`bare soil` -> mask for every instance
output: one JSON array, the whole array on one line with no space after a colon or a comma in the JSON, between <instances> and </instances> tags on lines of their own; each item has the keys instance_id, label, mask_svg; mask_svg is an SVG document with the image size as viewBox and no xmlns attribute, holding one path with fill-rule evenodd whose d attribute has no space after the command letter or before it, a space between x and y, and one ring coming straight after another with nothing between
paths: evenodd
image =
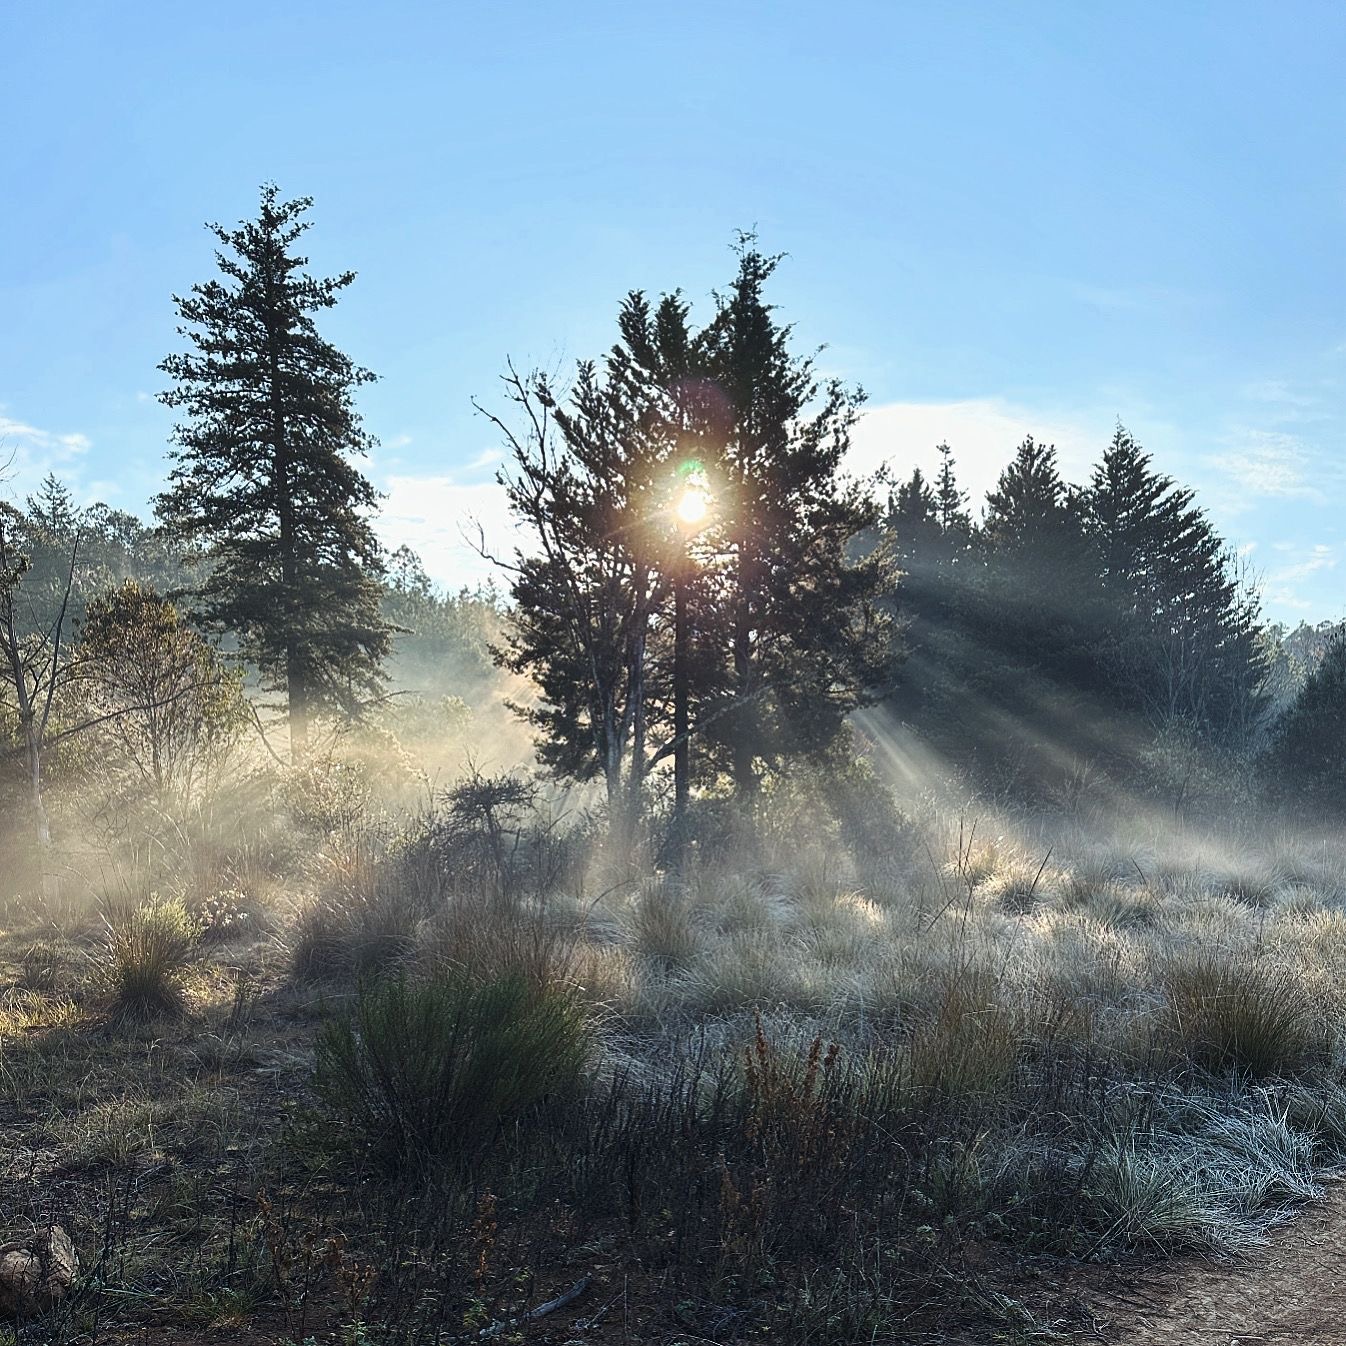
<instances>
[{"instance_id":1,"label":"bare soil","mask_svg":"<svg viewBox=\"0 0 1346 1346\"><path fill-rule=\"evenodd\" d=\"M1219 1263L1182 1261L1159 1266L1126 1288L1101 1287L1089 1298L1095 1321L1091 1336L1115 1346L1323 1346L1346 1344L1346 1187L1338 1187L1322 1202L1275 1231L1266 1247L1248 1258Z\"/></svg>"}]
</instances>

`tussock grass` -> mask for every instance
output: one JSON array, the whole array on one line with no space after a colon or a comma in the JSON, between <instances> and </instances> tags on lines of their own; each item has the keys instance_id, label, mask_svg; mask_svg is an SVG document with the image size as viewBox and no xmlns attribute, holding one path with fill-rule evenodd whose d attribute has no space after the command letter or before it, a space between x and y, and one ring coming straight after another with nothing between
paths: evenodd
<instances>
[{"instance_id":1,"label":"tussock grass","mask_svg":"<svg viewBox=\"0 0 1346 1346\"><path fill-rule=\"evenodd\" d=\"M696 913L691 898L682 887L667 880L651 880L637 886L631 899L626 928L635 950L643 957L653 960L661 968L670 971L687 968L701 951L704 941L696 925Z\"/></svg>"},{"instance_id":2,"label":"tussock grass","mask_svg":"<svg viewBox=\"0 0 1346 1346\"><path fill-rule=\"evenodd\" d=\"M970 969L947 980L931 1017L917 1025L909 1041L907 1058L909 1083L918 1092L940 1098L949 1105L988 1100L1004 1094L1013 1080L1024 1030L1020 1015L1002 1000L1001 988L993 976L984 970Z\"/></svg>"},{"instance_id":3,"label":"tussock grass","mask_svg":"<svg viewBox=\"0 0 1346 1346\"><path fill-rule=\"evenodd\" d=\"M361 986L349 1018L329 1024L318 1040L315 1088L326 1116L337 1124L333 1144L361 1147L392 1167L471 1152L504 1125L520 1123L547 1099L578 1092L590 1048L585 1016L575 997L562 986L539 986L516 974L478 983L463 976L445 975L416 982L403 978Z\"/></svg>"},{"instance_id":4,"label":"tussock grass","mask_svg":"<svg viewBox=\"0 0 1346 1346\"><path fill-rule=\"evenodd\" d=\"M186 1008L185 974L199 954L201 929L179 899L157 900L108 916L105 958L113 1012L119 1015L149 1017L157 1014L180 1015Z\"/></svg>"},{"instance_id":5,"label":"tussock grass","mask_svg":"<svg viewBox=\"0 0 1346 1346\"><path fill-rule=\"evenodd\" d=\"M1172 961L1160 978L1166 999L1165 1025L1176 1046L1190 1061L1213 1072L1232 1071L1258 1078L1293 1075L1326 1061L1330 1048L1301 979L1290 969L1247 953L1230 954L1212 950Z\"/></svg>"}]
</instances>

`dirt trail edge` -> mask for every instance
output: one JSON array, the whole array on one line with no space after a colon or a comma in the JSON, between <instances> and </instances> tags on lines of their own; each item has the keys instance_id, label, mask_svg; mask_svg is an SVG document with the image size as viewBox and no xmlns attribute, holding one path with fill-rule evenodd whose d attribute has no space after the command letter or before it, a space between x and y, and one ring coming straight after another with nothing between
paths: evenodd
<instances>
[{"instance_id":1,"label":"dirt trail edge","mask_svg":"<svg viewBox=\"0 0 1346 1346\"><path fill-rule=\"evenodd\" d=\"M1119 1295L1097 1297L1092 1300L1100 1338L1111 1346L1256 1346L1346 1346L1346 1187L1334 1184L1326 1198L1271 1234L1269 1245L1250 1256L1226 1263L1186 1262Z\"/></svg>"}]
</instances>

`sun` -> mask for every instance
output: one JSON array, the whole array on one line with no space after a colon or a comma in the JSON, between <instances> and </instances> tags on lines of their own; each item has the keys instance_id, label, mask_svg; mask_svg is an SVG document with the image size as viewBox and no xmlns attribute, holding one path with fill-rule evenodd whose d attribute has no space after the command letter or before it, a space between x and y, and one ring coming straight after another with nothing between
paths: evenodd
<instances>
[{"instance_id":1,"label":"sun","mask_svg":"<svg viewBox=\"0 0 1346 1346\"><path fill-rule=\"evenodd\" d=\"M687 526L694 526L704 522L709 510L709 493L703 485L692 483L687 486L678 500L676 510L679 521Z\"/></svg>"}]
</instances>

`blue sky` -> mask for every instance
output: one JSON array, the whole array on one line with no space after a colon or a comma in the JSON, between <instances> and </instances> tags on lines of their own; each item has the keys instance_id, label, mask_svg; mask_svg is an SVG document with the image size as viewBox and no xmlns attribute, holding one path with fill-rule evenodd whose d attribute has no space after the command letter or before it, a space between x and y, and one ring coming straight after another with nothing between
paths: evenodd
<instances>
[{"instance_id":1,"label":"blue sky","mask_svg":"<svg viewBox=\"0 0 1346 1346\"><path fill-rule=\"evenodd\" d=\"M932 464L937 439L948 437L971 485L984 488L1027 430L1057 443L1069 474L1082 477L1120 416L1167 470L1197 487L1218 524L1262 577L1270 615L1290 621L1344 616L1346 563L1346 7L1300 0L1292 4L655 3L106 3L5 0L0 15L0 440L16 458L18 492L51 467L89 498L142 512L163 477L170 416L154 402L158 362L176 343L172 297L212 271L208 218L231 222L253 210L260 181L317 198L308 250L316 270L360 272L326 332L382 378L360 402L381 444L369 467L387 497L384 534L420 547L437 579L451 585L480 575L459 534L468 513L497 536L506 528L492 479L496 442L469 399L493 400L505 359L560 368L609 344L616 303L628 288L682 288L699 303L732 272L732 232L754 225L767 248L789 252L775 294L806 345L825 343L824 367L866 387L871 409L858 434L854 466Z\"/></svg>"}]
</instances>

